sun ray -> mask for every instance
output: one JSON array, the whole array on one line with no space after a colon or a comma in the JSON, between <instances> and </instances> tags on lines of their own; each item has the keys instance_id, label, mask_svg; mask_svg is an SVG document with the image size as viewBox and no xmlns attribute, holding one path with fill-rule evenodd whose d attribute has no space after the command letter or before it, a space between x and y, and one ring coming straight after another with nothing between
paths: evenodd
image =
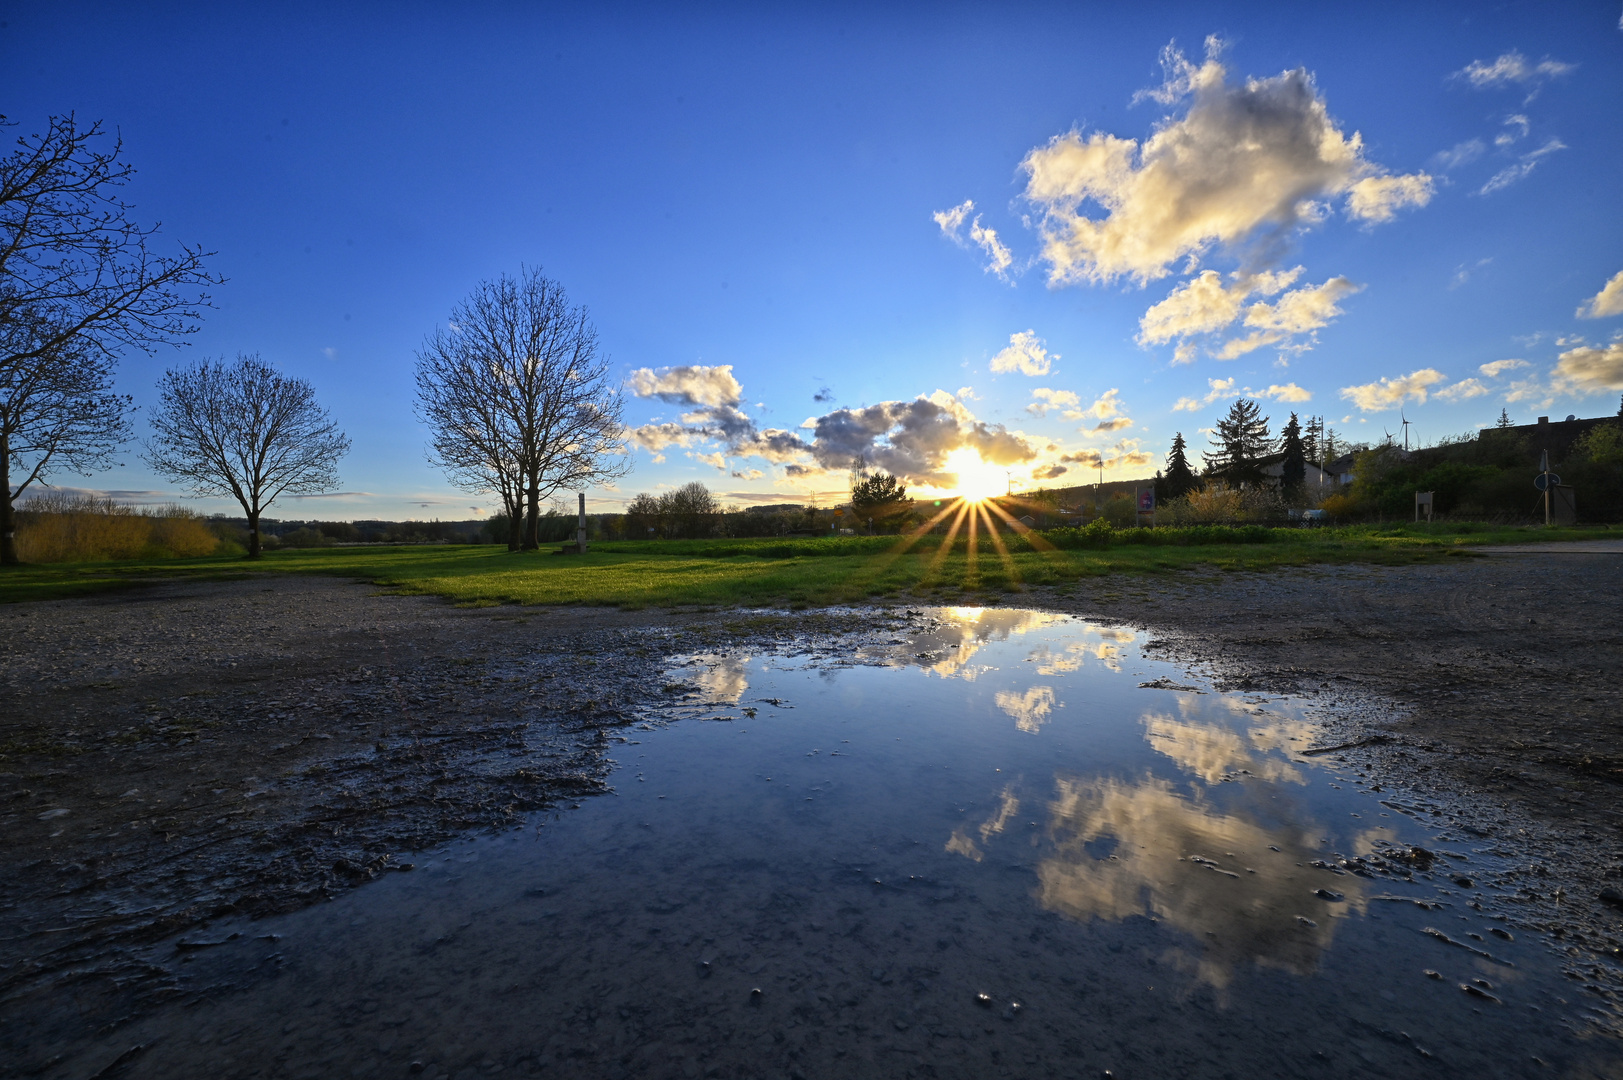
<instances>
[{"instance_id":1,"label":"sun ray","mask_svg":"<svg viewBox=\"0 0 1623 1080\"><path fill-rule=\"evenodd\" d=\"M969 502L965 504L969 508L966 547L966 555L964 577L966 587L979 587L978 546L979 502Z\"/></svg>"},{"instance_id":2,"label":"sun ray","mask_svg":"<svg viewBox=\"0 0 1623 1080\"><path fill-rule=\"evenodd\" d=\"M952 552L959 531L966 517L970 504L962 499L956 500L951 508L956 514L945 537L926 567L918 582L919 587L927 586L933 582L945 560Z\"/></svg>"},{"instance_id":3,"label":"sun ray","mask_svg":"<svg viewBox=\"0 0 1623 1080\"><path fill-rule=\"evenodd\" d=\"M1021 579L1015 563L1010 554L997 526L988 508L997 509L995 501L988 500L977 505L977 509L986 521L988 536L1011 582L1018 584Z\"/></svg>"},{"instance_id":4,"label":"sun ray","mask_svg":"<svg viewBox=\"0 0 1623 1080\"><path fill-rule=\"evenodd\" d=\"M1005 520L1015 532L1028 542L1033 548L1045 554L1061 554L1060 550L1048 541L1038 532L1011 515L994 501L988 501L987 506Z\"/></svg>"}]
</instances>

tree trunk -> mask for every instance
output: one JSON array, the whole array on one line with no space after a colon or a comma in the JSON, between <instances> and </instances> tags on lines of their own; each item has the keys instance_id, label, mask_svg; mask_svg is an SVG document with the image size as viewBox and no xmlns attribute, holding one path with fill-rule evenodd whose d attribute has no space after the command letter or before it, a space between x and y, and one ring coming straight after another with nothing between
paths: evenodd
<instances>
[{"instance_id":1,"label":"tree trunk","mask_svg":"<svg viewBox=\"0 0 1623 1080\"><path fill-rule=\"evenodd\" d=\"M9 472L9 435L0 430L0 565L11 566L20 565L15 542L15 519Z\"/></svg>"},{"instance_id":2,"label":"tree trunk","mask_svg":"<svg viewBox=\"0 0 1623 1080\"><path fill-rule=\"evenodd\" d=\"M538 477L532 477L528 487L523 550L535 550L539 548L539 482Z\"/></svg>"},{"instance_id":3,"label":"tree trunk","mask_svg":"<svg viewBox=\"0 0 1623 1080\"><path fill-rule=\"evenodd\" d=\"M248 558L256 559L261 557L262 550L259 519L260 515L256 509L248 512L249 544Z\"/></svg>"}]
</instances>

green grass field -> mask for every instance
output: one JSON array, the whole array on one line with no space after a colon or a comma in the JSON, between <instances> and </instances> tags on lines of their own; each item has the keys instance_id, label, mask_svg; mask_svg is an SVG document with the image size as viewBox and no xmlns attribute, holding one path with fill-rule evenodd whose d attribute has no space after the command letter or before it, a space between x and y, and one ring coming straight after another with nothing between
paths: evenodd
<instances>
[{"instance_id":1,"label":"green grass field","mask_svg":"<svg viewBox=\"0 0 1623 1080\"><path fill-rule=\"evenodd\" d=\"M257 563L233 556L126 562L42 565L0 569L0 603L78 596L164 580L233 578L249 574L326 574L368 581L393 592L439 595L461 604L583 604L627 607L816 606L888 598L912 602L974 602L1035 585L1059 585L1088 576L1171 573L1203 565L1229 571L1263 571L1282 566L1355 563L1402 564L1468 556L1481 544L1617 537L1617 530L1406 526L1303 530L1279 529L1130 530L1100 537L1072 534L1073 547L1043 551L1008 533L999 537L1006 550L1000 552L983 532L974 551L961 540L945 551L938 537L927 537L903 553L897 537L856 537L779 540L639 541L599 543L585 557L558 555L553 548L518 555L494 546L343 547L270 552Z\"/></svg>"}]
</instances>

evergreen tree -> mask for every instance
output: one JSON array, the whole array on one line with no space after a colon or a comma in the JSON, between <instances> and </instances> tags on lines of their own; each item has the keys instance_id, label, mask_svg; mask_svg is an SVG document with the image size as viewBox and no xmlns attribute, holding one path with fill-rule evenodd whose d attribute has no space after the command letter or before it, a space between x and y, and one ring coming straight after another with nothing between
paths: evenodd
<instances>
[{"instance_id":1,"label":"evergreen tree","mask_svg":"<svg viewBox=\"0 0 1623 1080\"><path fill-rule=\"evenodd\" d=\"M1325 425L1323 416L1309 416L1302 425L1302 442L1305 461L1317 464L1323 463Z\"/></svg>"},{"instance_id":2,"label":"evergreen tree","mask_svg":"<svg viewBox=\"0 0 1623 1080\"><path fill-rule=\"evenodd\" d=\"M1164 480L1158 487L1158 491L1163 490L1165 499L1179 498L1198 487L1198 480L1189 464L1186 454L1186 443L1182 433L1176 433L1167 458Z\"/></svg>"},{"instance_id":3,"label":"evergreen tree","mask_svg":"<svg viewBox=\"0 0 1623 1080\"><path fill-rule=\"evenodd\" d=\"M1293 411L1282 432L1280 447L1283 454L1281 482L1281 488L1287 499L1293 499L1299 496L1305 479L1306 471L1306 456L1297 415Z\"/></svg>"},{"instance_id":4,"label":"evergreen tree","mask_svg":"<svg viewBox=\"0 0 1623 1080\"><path fill-rule=\"evenodd\" d=\"M1512 427L1513 425L1508 415L1508 410L1502 407L1501 415L1498 419L1495 426L1499 429L1506 429ZM1623 414L1623 410L1620 410L1620 414Z\"/></svg>"},{"instance_id":5,"label":"evergreen tree","mask_svg":"<svg viewBox=\"0 0 1623 1080\"><path fill-rule=\"evenodd\" d=\"M1207 474L1233 485L1258 484L1263 480L1260 459L1270 447L1268 418L1260 415L1260 406L1252 399L1241 398L1235 401L1226 415L1217 421L1216 434L1220 445L1216 453L1203 452Z\"/></svg>"}]
</instances>

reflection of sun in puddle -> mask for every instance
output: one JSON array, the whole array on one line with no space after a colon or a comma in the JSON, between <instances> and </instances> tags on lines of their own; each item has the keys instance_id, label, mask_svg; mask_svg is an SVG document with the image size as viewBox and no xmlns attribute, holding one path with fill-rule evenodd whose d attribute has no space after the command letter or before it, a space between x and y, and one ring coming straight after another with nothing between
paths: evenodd
<instances>
[{"instance_id":1,"label":"reflection of sun in puddle","mask_svg":"<svg viewBox=\"0 0 1623 1080\"><path fill-rule=\"evenodd\" d=\"M1300 974L1312 973L1334 934L1331 912L1365 909L1361 880L1337 877L1337 887L1346 894L1346 908L1315 897L1307 881L1289 870L1317 856L1308 836L1291 830L1269 830L1176 793L1168 782L1151 778L1136 784L1113 780L1093 782L1057 777L1058 796L1051 802L1049 830L1057 849L1039 865L1037 899L1040 906L1078 920L1097 918L1118 921L1137 914L1161 919L1201 942L1196 956L1177 950L1171 958L1213 987L1226 987L1238 965L1247 961ZM1088 848L1107 838L1115 841L1114 850L1105 858L1096 857Z\"/></svg>"}]
</instances>

